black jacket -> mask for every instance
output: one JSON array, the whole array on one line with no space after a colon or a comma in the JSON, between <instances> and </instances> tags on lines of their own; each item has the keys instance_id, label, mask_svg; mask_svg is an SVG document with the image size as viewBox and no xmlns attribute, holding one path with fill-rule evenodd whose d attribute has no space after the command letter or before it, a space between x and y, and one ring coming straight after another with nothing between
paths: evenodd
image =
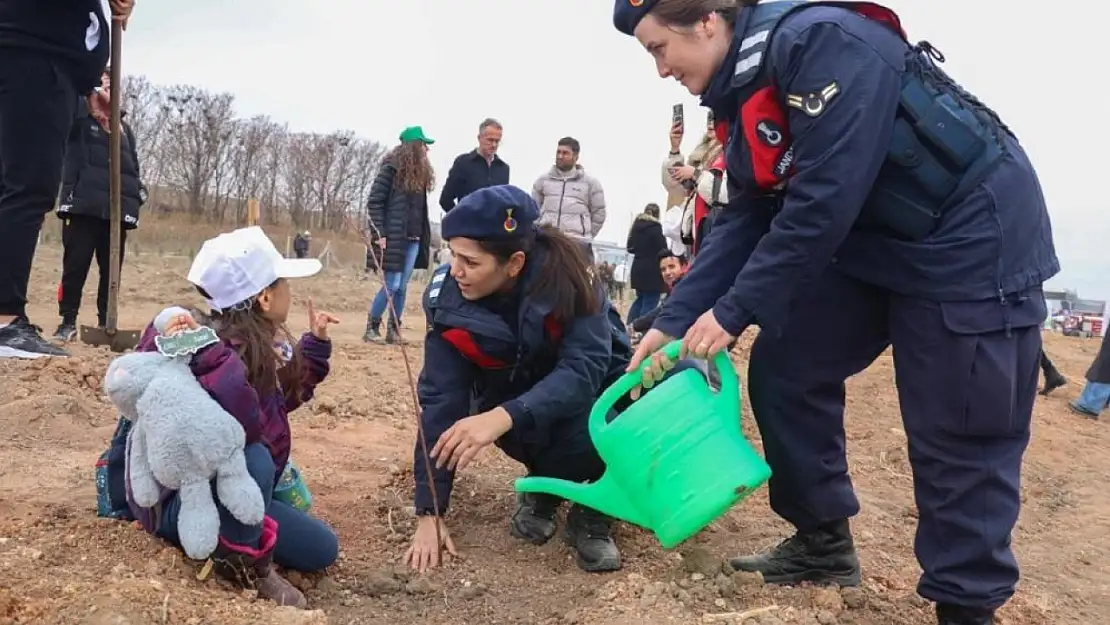
<instances>
[{"instance_id":1,"label":"black jacket","mask_svg":"<svg viewBox=\"0 0 1110 625\"><path fill-rule=\"evenodd\" d=\"M509 184L510 172L509 165L496 155L491 162L487 163L486 159L475 150L457 156L452 165L442 189L439 202L442 209L447 212L454 208L456 202L472 192L485 187Z\"/></svg>"},{"instance_id":2,"label":"black jacket","mask_svg":"<svg viewBox=\"0 0 1110 625\"><path fill-rule=\"evenodd\" d=\"M667 289L659 268L659 255L667 246L659 220L641 213L634 221L628 236L626 248L634 257L630 273L630 285L632 289L646 293L665 293Z\"/></svg>"},{"instance_id":3,"label":"black jacket","mask_svg":"<svg viewBox=\"0 0 1110 625\"><path fill-rule=\"evenodd\" d=\"M99 84L101 75L109 60L110 46L110 27L99 0L0 0L0 49L15 48L41 51L58 60L79 94L86 94ZM93 50L88 50L86 44L87 31L94 25L99 29L99 39Z\"/></svg>"},{"instance_id":4,"label":"black jacket","mask_svg":"<svg viewBox=\"0 0 1110 625\"><path fill-rule=\"evenodd\" d=\"M415 269L426 269L429 265L429 252L431 237L431 230L427 207L427 194L408 193L394 186L395 166L388 161L382 164L371 187L367 203L368 215L372 226L373 244L383 235L387 241L383 259L380 247L372 244L370 249L384 272L401 272L404 267L404 260L409 240L409 221L414 212L414 203L424 203L423 221L421 225L420 248L415 265Z\"/></svg>"},{"instance_id":5,"label":"black jacket","mask_svg":"<svg viewBox=\"0 0 1110 625\"><path fill-rule=\"evenodd\" d=\"M78 106L78 116L73 125L68 139L57 213L61 219L69 215L79 215L99 218L108 221L110 216L109 134L89 113L83 97ZM121 204L124 229L133 229L138 226L140 208L146 198L146 191L141 181L135 142L130 126L123 121L124 134L121 139Z\"/></svg>"}]
</instances>

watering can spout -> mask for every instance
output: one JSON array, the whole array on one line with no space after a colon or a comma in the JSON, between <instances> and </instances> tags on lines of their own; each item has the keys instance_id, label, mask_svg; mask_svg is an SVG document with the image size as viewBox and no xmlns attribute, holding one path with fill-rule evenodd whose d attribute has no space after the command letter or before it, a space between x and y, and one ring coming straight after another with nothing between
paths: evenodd
<instances>
[{"instance_id":1,"label":"watering can spout","mask_svg":"<svg viewBox=\"0 0 1110 625\"><path fill-rule=\"evenodd\" d=\"M601 479L593 483L577 483L561 479L541 477L527 477L516 480L515 487L516 492L550 494L595 510L614 518L650 529L649 520L606 473Z\"/></svg>"}]
</instances>

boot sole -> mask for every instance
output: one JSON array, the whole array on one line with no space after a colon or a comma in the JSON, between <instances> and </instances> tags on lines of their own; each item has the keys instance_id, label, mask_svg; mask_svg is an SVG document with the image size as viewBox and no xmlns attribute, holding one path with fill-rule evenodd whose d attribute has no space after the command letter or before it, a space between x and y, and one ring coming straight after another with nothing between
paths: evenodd
<instances>
[{"instance_id":1,"label":"boot sole","mask_svg":"<svg viewBox=\"0 0 1110 625\"><path fill-rule=\"evenodd\" d=\"M548 543L554 536L555 532L545 538L533 536L525 533L518 529L516 523L511 521L510 524L510 533L513 537L527 542L535 546L542 546Z\"/></svg>"},{"instance_id":2,"label":"boot sole","mask_svg":"<svg viewBox=\"0 0 1110 625\"><path fill-rule=\"evenodd\" d=\"M784 585L798 585L802 583L809 583L817 585L835 585L841 587L856 587L861 583L861 574L859 570L849 572L839 573L813 569L796 573L784 574L769 574L756 569L751 570L737 566L735 562L729 562L734 570L760 574L765 584Z\"/></svg>"}]
</instances>

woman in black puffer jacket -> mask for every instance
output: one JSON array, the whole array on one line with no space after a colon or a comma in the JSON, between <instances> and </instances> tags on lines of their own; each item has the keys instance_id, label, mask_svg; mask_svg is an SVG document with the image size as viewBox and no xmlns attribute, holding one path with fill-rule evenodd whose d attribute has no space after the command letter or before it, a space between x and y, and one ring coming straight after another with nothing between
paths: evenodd
<instances>
[{"instance_id":1,"label":"woman in black puffer jacket","mask_svg":"<svg viewBox=\"0 0 1110 625\"><path fill-rule=\"evenodd\" d=\"M85 98L79 98L77 115L72 126L67 144L62 183L56 213L62 221L63 263L62 278L58 290L59 314L62 320L53 338L63 341L73 340L77 333L76 324L84 286L94 257L100 270L97 300L98 325L103 326L106 321L110 268L110 237L109 148L110 122L107 109L90 108ZM146 198L146 191L141 181L138 155L133 133L128 123L123 119L121 142L121 179L122 221L120 259L121 265L127 232L138 226L139 211ZM102 76L102 90L108 92L108 72Z\"/></svg>"},{"instance_id":2,"label":"woman in black puffer jacket","mask_svg":"<svg viewBox=\"0 0 1110 625\"><path fill-rule=\"evenodd\" d=\"M392 343L400 340L399 326L406 298L406 288L414 269L428 269L431 233L427 195L435 186L434 170L427 156L428 147L435 142L426 137L420 126L406 128L400 135L401 143L392 150L381 167L371 187L367 205L371 227L371 251L375 265L381 269L384 284L371 304L364 341L378 342L381 338L381 321L391 298L393 305L387 327L385 342Z\"/></svg>"}]
</instances>

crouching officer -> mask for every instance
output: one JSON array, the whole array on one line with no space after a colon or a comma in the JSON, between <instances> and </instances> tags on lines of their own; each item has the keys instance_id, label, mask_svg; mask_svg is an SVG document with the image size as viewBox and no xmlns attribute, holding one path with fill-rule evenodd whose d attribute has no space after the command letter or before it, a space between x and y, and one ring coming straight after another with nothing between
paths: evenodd
<instances>
[{"instance_id":1,"label":"crouching officer","mask_svg":"<svg viewBox=\"0 0 1110 625\"><path fill-rule=\"evenodd\" d=\"M713 354L754 323L761 328L750 357L750 398L773 474L769 489L772 508L798 531L771 552L734 559L736 569L760 572L769 583L859 583L860 569L847 520L860 511L847 471L843 419L846 378L860 372L891 345L919 517L914 549L923 572L917 592L937 603L937 621L949 625L992 624L995 610L1010 598L1019 575L1010 542L1020 503L1020 471L1029 436L1041 343L1039 326L1046 314L1040 285L1060 270L1038 178L1021 144L996 114L939 69L943 58L929 43L909 44L894 13L876 4L849 2L736 2L732 0L617 0L614 21L618 30L634 36L654 58L660 77L675 77L713 111L725 149L731 197L694 264L636 350L630 368L676 336L695 357ZM653 375L669 364L654 354Z\"/></svg>"},{"instance_id":2,"label":"crouching officer","mask_svg":"<svg viewBox=\"0 0 1110 625\"><path fill-rule=\"evenodd\" d=\"M504 184L479 190L463 198L442 222L442 236L450 245L454 260L436 270L423 297L428 326L418 390L424 432L434 468L429 476L419 439L415 450L415 507L420 519L406 559L419 571L439 564L441 545L453 554L455 550L444 522L455 472L466 467L478 453L492 443L526 467L530 475L594 482L606 469L587 432L590 408L606 386L624 373L632 350L619 316L593 278L581 245L552 227L534 225L540 213L528 192ZM574 504L568 512L565 537L576 551L578 565L589 572L619 570L622 560L611 535L611 519L594 510ZM558 498L531 494L521 497L510 524L511 535L539 546L555 535Z\"/></svg>"}]
</instances>

